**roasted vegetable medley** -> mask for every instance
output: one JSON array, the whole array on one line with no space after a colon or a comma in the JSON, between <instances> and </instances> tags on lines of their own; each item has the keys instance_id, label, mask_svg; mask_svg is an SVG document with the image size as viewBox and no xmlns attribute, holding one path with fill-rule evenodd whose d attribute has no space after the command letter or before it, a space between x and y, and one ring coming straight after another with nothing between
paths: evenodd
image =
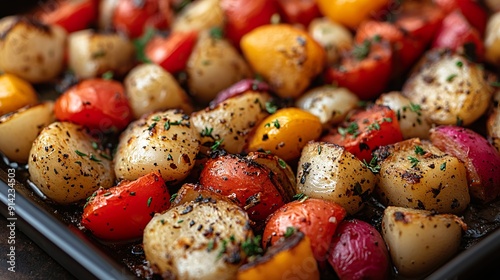
<instances>
[{"instance_id":1,"label":"roasted vegetable medley","mask_svg":"<svg viewBox=\"0 0 500 280\"><path fill-rule=\"evenodd\" d=\"M120 257L136 277L174 279L368 279L423 278L500 226L500 1L490 0L351 0L62 0L41 2L33 11L0 18L0 150L6 163L26 172L28 181L46 203L62 211L82 231L109 248L134 248L136 261ZM494 215L481 216L488 208Z\"/></svg>"}]
</instances>

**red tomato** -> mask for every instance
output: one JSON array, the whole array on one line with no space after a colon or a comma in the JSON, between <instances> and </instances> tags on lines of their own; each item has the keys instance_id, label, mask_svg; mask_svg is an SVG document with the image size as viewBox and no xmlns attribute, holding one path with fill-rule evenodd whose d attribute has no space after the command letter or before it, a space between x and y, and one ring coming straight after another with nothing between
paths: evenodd
<instances>
[{"instance_id":1,"label":"red tomato","mask_svg":"<svg viewBox=\"0 0 500 280\"><path fill-rule=\"evenodd\" d=\"M279 11L285 22L292 23L299 23L307 27L311 21L315 18L320 16L320 11L315 0L275 0L278 4Z\"/></svg>"},{"instance_id":2,"label":"red tomato","mask_svg":"<svg viewBox=\"0 0 500 280\"><path fill-rule=\"evenodd\" d=\"M411 2L405 2L394 15L393 22L367 21L361 24L357 31L355 39L359 44L368 38L378 35L384 39L390 41L393 46L394 52L394 71L399 72L404 72L412 66L423 53L432 40L440 25L444 16L443 12L435 5Z\"/></svg>"},{"instance_id":3,"label":"red tomato","mask_svg":"<svg viewBox=\"0 0 500 280\"><path fill-rule=\"evenodd\" d=\"M403 140L403 138L395 112L386 106L378 105L374 105L364 110L359 110L352 114L341 127L334 130L322 138L322 141L328 142L344 146L346 150L357 156L360 159L369 162L372 157L372 151L378 147L395 143Z\"/></svg>"},{"instance_id":4,"label":"red tomato","mask_svg":"<svg viewBox=\"0 0 500 280\"><path fill-rule=\"evenodd\" d=\"M390 79L392 71L392 50L390 44L386 41L371 39L355 45L351 51L341 59L341 64L337 66L331 67L326 70L326 81L330 83L335 82L340 87L346 87L362 99L370 99L375 98L381 94L386 88Z\"/></svg>"},{"instance_id":5,"label":"red tomato","mask_svg":"<svg viewBox=\"0 0 500 280\"><path fill-rule=\"evenodd\" d=\"M130 106L125 94L123 85L116 81L100 79L88 79L72 87L62 94L56 101L54 110L57 119L63 121L68 121L103 131L115 128L121 130L127 126L131 120L132 115Z\"/></svg>"},{"instance_id":6,"label":"red tomato","mask_svg":"<svg viewBox=\"0 0 500 280\"><path fill-rule=\"evenodd\" d=\"M269 218L266 224L263 234L263 246L266 247L272 245L285 236L287 228L291 227L302 232L309 237L315 259L321 263L326 260L326 254L338 225L346 217L346 210L341 206L334 202L321 199L307 198L308 199L294 201L287 203L274 212Z\"/></svg>"},{"instance_id":7,"label":"red tomato","mask_svg":"<svg viewBox=\"0 0 500 280\"><path fill-rule=\"evenodd\" d=\"M454 11L445 18L442 25L435 38L432 45L433 48L448 48L465 54L474 60L482 61L485 51L483 41L478 31L472 26L469 23L463 15L458 11ZM473 46L473 50L468 50L469 46Z\"/></svg>"},{"instance_id":8,"label":"red tomato","mask_svg":"<svg viewBox=\"0 0 500 280\"><path fill-rule=\"evenodd\" d=\"M159 65L169 72L172 73L184 70L190 55L196 42L198 33L194 31L189 32L174 32L165 38L157 36L155 37L147 43L145 51L146 57L154 63Z\"/></svg>"},{"instance_id":9,"label":"red tomato","mask_svg":"<svg viewBox=\"0 0 500 280\"><path fill-rule=\"evenodd\" d=\"M158 172L152 172L133 181L123 181L116 186L108 189L100 189L91 196L84 208L81 222L83 226L92 232L96 237L107 240L128 240L142 237L144 229L155 213L162 212L170 207L170 195L164 181Z\"/></svg>"},{"instance_id":10,"label":"red tomato","mask_svg":"<svg viewBox=\"0 0 500 280\"><path fill-rule=\"evenodd\" d=\"M113 15L113 24L117 31L127 34L129 37L134 38L141 36L146 28L147 27L153 27L159 29L163 29L167 28L170 22L172 12L170 8L169 0L120 0L117 5Z\"/></svg>"},{"instance_id":11,"label":"red tomato","mask_svg":"<svg viewBox=\"0 0 500 280\"><path fill-rule=\"evenodd\" d=\"M264 0L255 0L251 1L245 0L221 0L220 5L224 12L226 21L225 26L225 35L233 44L239 48L239 44L241 37L258 26L269 24L271 19L272 15L278 12L276 5L274 1Z\"/></svg>"},{"instance_id":12,"label":"red tomato","mask_svg":"<svg viewBox=\"0 0 500 280\"><path fill-rule=\"evenodd\" d=\"M201 184L216 192L234 199L238 202L240 206L246 210L249 215L250 219L258 223L262 222L274 211L284 204L284 199L278 190L279 188L278 181L269 168L259 164L252 160L234 155L225 155L207 161L200 175L199 180Z\"/></svg>"},{"instance_id":13,"label":"red tomato","mask_svg":"<svg viewBox=\"0 0 500 280\"><path fill-rule=\"evenodd\" d=\"M464 15L468 22L478 30L481 36L484 36L488 18L488 13L486 9L479 3L475 0L433 0L437 5L442 8L445 13L450 13L456 10L458 10Z\"/></svg>"},{"instance_id":14,"label":"red tomato","mask_svg":"<svg viewBox=\"0 0 500 280\"><path fill-rule=\"evenodd\" d=\"M53 24L61 26L69 33L88 28L97 18L98 11L97 6L97 1L93 0L68 0L64 1L57 1L54 7L49 6L55 4L46 5L40 9L42 10L38 15L41 21L47 24Z\"/></svg>"}]
</instances>

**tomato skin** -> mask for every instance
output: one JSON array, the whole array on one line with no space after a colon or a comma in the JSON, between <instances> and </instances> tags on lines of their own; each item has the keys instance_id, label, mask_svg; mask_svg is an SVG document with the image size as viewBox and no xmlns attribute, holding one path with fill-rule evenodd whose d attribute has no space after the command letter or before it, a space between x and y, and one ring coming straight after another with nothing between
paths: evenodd
<instances>
[{"instance_id":1,"label":"tomato skin","mask_svg":"<svg viewBox=\"0 0 500 280\"><path fill-rule=\"evenodd\" d=\"M277 7L274 1L266 0L255 0L251 1L245 0L221 0L220 5L225 14L225 18L226 20L224 29L226 38L230 40L233 44L239 48L239 43L241 39L245 34L259 26L269 24L273 14L278 13Z\"/></svg>"},{"instance_id":2,"label":"tomato skin","mask_svg":"<svg viewBox=\"0 0 500 280\"><path fill-rule=\"evenodd\" d=\"M446 16L446 17L432 44L432 48L448 48L459 52L463 52L464 45L474 43L474 57L477 61L481 61L484 59L485 49L483 41L478 31L472 26L469 23L463 15L459 11L455 11Z\"/></svg>"},{"instance_id":3,"label":"tomato skin","mask_svg":"<svg viewBox=\"0 0 500 280\"><path fill-rule=\"evenodd\" d=\"M335 83L340 87L345 87L357 95L361 99L365 100L375 98L381 94L386 88L391 77L392 69L392 50L390 44L386 41L376 42L372 39L367 57L360 59L356 58L352 51L342 58L340 66L329 67L326 71L325 76L326 81L330 83ZM362 46L364 43L356 45L355 48Z\"/></svg>"},{"instance_id":4,"label":"tomato skin","mask_svg":"<svg viewBox=\"0 0 500 280\"><path fill-rule=\"evenodd\" d=\"M150 40L146 46L145 53L147 58L151 60L154 63L159 65L167 71L173 73L181 71L185 69L187 62L197 40L198 33L194 31L189 32L175 32L165 38L157 36Z\"/></svg>"},{"instance_id":5,"label":"tomato skin","mask_svg":"<svg viewBox=\"0 0 500 280\"><path fill-rule=\"evenodd\" d=\"M243 157L239 157L235 155L230 154L207 160L198 180L201 184L211 190L231 198L235 198L239 205L246 210L251 220L256 222L258 226L273 212L285 203L276 186L278 184L276 180L269 169L253 161ZM253 206L253 201L261 201Z\"/></svg>"},{"instance_id":6,"label":"tomato skin","mask_svg":"<svg viewBox=\"0 0 500 280\"><path fill-rule=\"evenodd\" d=\"M445 13L449 14L456 10L460 11L471 25L475 27L479 32L481 36L484 36L486 28L487 22L489 16L487 11L478 1L474 0L433 0Z\"/></svg>"},{"instance_id":7,"label":"tomato skin","mask_svg":"<svg viewBox=\"0 0 500 280\"><path fill-rule=\"evenodd\" d=\"M362 23L356 32L355 41L359 43L376 35L378 35L392 43L394 53L394 63L393 67L395 72L405 72L417 61L431 42L439 27L444 17L444 13L436 5L413 2L405 2L395 15L394 23L371 20Z\"/></svg>"},{"instance_id":8,"label":"tomato skin","mask_svg":"<svg viewBox=\"0 0 500 280\"><path fill-rule=\"evenodd\" d=\"M122 84L116 81L108 80L98 78L85 80L67 90L56 101L54 109L56 118L62 121L68 121L86 126L86 127L103 131L114 128L120 130L126 127L132 119L132 114L130 106L125 94L124 88Z\"/></svg>"},{"instance_id":9,"label":"tomato skin","mask_svg":"<svg viewBox=\"0 0 500 280\"><path fill-rule=\"evenodd\" d=\"M139 1L135 0L120 0L117 5L113 14L113 24L117 31L127 34L129 37L134 38L141 36L146 28L147 27L153 27L159 29L164 29L169 26L172 10L171 12L169 0L143 0Z\"/></svg>"},{"instance_id":10,"label":"tomato skin","mask_svg":"<svg viewBox=\"0 0 500 280\"><path fill-rule=\"evenodd\" d=\"M298 200L287 203L274 212L267 220L262 239L264 248L273 244L280 240L284 235L288 227L293 227L302 232L310 239L313 252L315 259L322 264L326 261L326 254L338 225L346 217L346 210L341 206L335 202L312 198L308 198L302 201Z\"/></svg>"},{"instance_id":11,"label":"tomato skin","mask_svg":"<svg viewBox=\"0 0 500 280\"><path fill-rule=\"evenodd\" d=\"M307 27L311 21L321 15L319 9L315 0L274 0L277 2L280 14L284 18L285 22L292 23L298 23L303 25Z\"/></svg>"},{"instance_id":12,"label":"tomato skin","mask_svg":"<svg viewBox=\"0 0 500 280\"><path fill-rule=\"evenodd\" d=\"M403 140L403 138L397 117L395 112L388 107L380 105L375 105L364 110L359 110L350 116L343 125L344 128L348 128L356 124L357 128L352 131L348 131L342 135L338 129L334 129L320 140L332 143L344 146L346 150L357 156L361 160L370 161L372 157L372 151L378 147L395 143Z\"/></svg>"},{"instance_id":13,"label":"tomato skin","mask_svg":"<svg viewBox=\"0 0 500 280\"><path fill-rule=\"evenodd\" d=\"M87 28L96 21L98 13L98 4L96 0L67 0L65 1L57 1L56 7L54 9L44 8L37 15L41 21L47 24L53 24L61 26L69 33L85 29Z\"/></svg>"},{"instance_id":14,"label":"tomato skin","mask_svg":"<svg viewBox=\"0 0 500 280\"><path fill-rule=\"evenodd\" d=\"M142 237L144 229L155 213L162 212L170 207L170 195L164 181L158 172L152 172L133 181L122 181L117 186L107 189L99 189L95 193L89 200L84 209L81 222L84 227L91 231L94 236L106 240L128 240Z\"/></svg>"}]
</instances>

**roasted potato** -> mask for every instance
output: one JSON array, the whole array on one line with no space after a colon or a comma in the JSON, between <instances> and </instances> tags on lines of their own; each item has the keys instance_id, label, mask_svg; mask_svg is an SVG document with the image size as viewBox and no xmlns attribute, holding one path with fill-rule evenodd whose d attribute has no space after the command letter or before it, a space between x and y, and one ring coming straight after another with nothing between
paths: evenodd
<instances>
[{"instance_id":1,"label":"roasted potato","mask_svg":"<svg viewBox=\"0 0 500 280\"><path fill-rule=\"evenodd\" d=\"M34 141L42 129L56 120L53 111L54 103L51 101L47 101L36 105L24 107L10 114L0 117L0 140L0 151L10 160L19 163L27 163L28 161L30 151Z\"/></svg>"},{"instance_id":2,"label":"roasted potato","mask_svg":"<svg viewBox=\"0 0 500 280\"><path fill-rule=\"evenodd\" d=\"M297 190L312 198L319 198L332 201L337 203L344 207L349 214L354 214L362 208L367 197L371 194L375 187L377 180L376 176L357 158L342 147L334 144L322 142L309 142L303 149L298 165L297 176Z\"/></svg>"},{"instance_id":3,"label":"roasted potato","mask_svg":"<svg viewBox=\"0 0 500 280\"><path fill-rule=\"evenodd\" d=\"M63 63L67 33L64 29L55 25L46 25L34 19L25 17L15 16L11 16L0 19L0 34L2 34L0 41L0 70L4 72L14 74L27 81L33 83L47 82L57 77L63 69Z\"/></svg>"},{"instance_id":4,"label":"roasted potato","mask_svg":"<svg viewBox=\"0 0 500 280\"><path fill-rule=\"evenodd\" d=\"M114 161L114 166L117 178L121 179L134 180L153 171L159 171L163 179L168 183L175 183L179 182L188 176L195 163L195 158L199 150L200 143L199 134L191 124L189 116L184 114L178 110L173 109L160 112L156 112L146 115L130 124L128 128L121 134Z\"/></svg>"},{"instance_id":5,"label":"roasted potato","mask_svg":"<svg viewBox=\"0 0 500 280\"><path fill-rule=\"evenodd\" d=\"M199 31L207 29L214 27L222 27L224 23L224 12L221 7L218 0L201 0L197 1L190 2L175 19L172 25L172 31Z\"/></svg>"},{"instance_id":6,"label":"roasted potato","mask_svg":"<svg viewBox=\"0 0 500 280\"><path fill-rule=\"evenodd\" d=\"M113 186L115 179L110 156L92 146L94 140L86 131L84 127L68 122L53 122L42 130L33 143L29 155L28 168L30 175L30 179L40 190L46 196L53 201L60 204L70 204L85 199L99 188L108 188Z\"/></svg>"},{"instance_id":7,"label":"roasted potato","mask_svg":"<svg viewBox=\"0 0 500 280\"><path fill-rule=\"evenodd\" d=\"M436 49L427 52L414 69L402 89L402 94L408 98L412 103L420 106L422 113L429 119L432 124L447 125L457 124L466 126L472 123L485 113L491 101L493 90L486 78L486 74L484 69L478 65L459 55L448 50Z\"/></svg>"},{"instance_id":8,"label":"roasted potato","mask_svg":"<svg viewBox=\"0 0 500 280\"><path fill-rule=\"evenodd\" d=\"M71 33L68 37L68 64L78 78L83 79L97 77L106 72L111 71L117 76L123 75L133 67L134 59L134 46L130 40L116 33L98 33L89 29Z\"/></svg>"},{"instance_id":9,"label":"roasted potato","mask_svg":"<svg viewBox=\"0 0 500 280\"><path fill-rule=\"evenodd\" d=\"M486 61L496 66L500 66L500 10L489 17L487 24L485 37L484 41L485 47L485 57Z\"/></svg>"},{"instance_id":10,"label":"roasted potato","mask_svg":"<svg viewBox=\"0 0 500 280\"><path fill-rule=\"evenodd\" d=\"M496 149L500 152L500 90L498 90L494 93L492 105L491 104L486 123L487 135Z\"/></svg>"},{"instance_id":11,"label":"roasted potato","mask_svg":"<svg viewBox=\"0 0 500 280\"><path fill-rule=\"evenodd\" d=\"M379 173L376 175L379 179L376 191L381 201L387 206L396 206L435 211L439 213L462 213L469 204L470 200L466 169L463 163L457 158L442 151L428 141L422 141L416 138L412 138L392 145L384 146L378 149L374 153L378 160Z\"/></svg>"},{"instance_id":12,"label":"roasted potato","mask_svg":"<svg viewBox=\"0 0 500 280\"><path fill-rule=\"evenodd\" d=\"M316 18L311 21L308 27L308 31L315 40L325 49L327 62L330 65L338 62L341 56L341 53L350 49L354 42L352 33L344 26L325 17L321 18Z\"/></svg>"},{"instance_id":13,"label":"roasted potato","mask_svg":"<svg viewBox=\"0 0 500 280\"><path fill-rule=\"evenodd\" d=\"M450 214L436 214L430 211L390 206L385 209L382 224L382 234L384 239L388 246L392 261L397 270L399 275L410 278L424 276L450 259L458 250L461 240L462 232L466 230L466 226L461 219L454 215Z\"/></svg>"},{"instance_id":14,"label":"roasted potato","mask_svg":"<svg viewBox=\"0 0 500 280\"><path fill-rule=\"evenodd\" d=\"M172 75L156 64L140 64L132 69L127 75L124 82L126 94L129 100L133 112L134 118L138 119L143 115L151 112L172 109L180 109L188 114L192 112L193 108L189 97Z\"/></svg>"},{"instance_id":15,"label":"roasted potato","mask_svg":"<svg viewBox=\"0 0 500 280\"><path fill-rule=\"evenodd\" d=\"M246 258L242 245L246 240L253 238L253 234L249 225L249 220L246 212L235 204L222 199L217 199L217 196L198 196L196 200L175 206L160 214L155 215L145 228L143 239L143 245L146 258L155 272L167 279L171 278L178 279L212 279L216 280L229 279L234 279L240 266Z\"/></svg>"}]
</instances>

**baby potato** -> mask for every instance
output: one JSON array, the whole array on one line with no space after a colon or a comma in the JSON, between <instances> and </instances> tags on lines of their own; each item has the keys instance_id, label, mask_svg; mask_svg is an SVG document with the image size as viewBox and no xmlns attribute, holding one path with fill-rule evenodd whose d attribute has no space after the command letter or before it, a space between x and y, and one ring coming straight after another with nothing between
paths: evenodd
<instances>
[{"instance_id":1,"label":"baby potato","mask_svg":"<svg viewBox=\"0 0 500 280\"><path fill-rule=\"evenodd\" d=\"M379 181L376 190L381 201L387 206L396 206L435 211L439 213L449 213L458 214L463 212L469 204L470 199L466 168L459 159L442 151L428 141L420 141L417 137L391 145L381 147L373 153L377 157L380 170L378 174Z\"/></svg>"},{"instance_id":2,"label":"baby potato","mask_svg":"<svg viewBox=\"0 0 500 280\"><path fill-rule=\"evenodd\" d=\"M189 96L186 93L180 86L173 76L161 67L155 64L140 64L131 70L124 79L125 91L127 96L135 119L139 119L142 115L156 111L171 109L180 109L189 114L193 109Z\"/></svg>"},{"instance_id":3,"label":"baby potato","mask_svg":"<svg viewBox=\"0 0 500 280\"><path fill-rule=\"evenodd\" d=\"M68 37L68 60L69 66L74 72L77 77L81 79L91 78L99 76L106 72L111 71L118 76L123 75L133 67L134 59L134 47L131 41L124 37L116 33L97 33L92 30L88 29L71 33Z\"/></svg>"},{"instance_id":4,"label":"baby potato","mask_svg":"<svg viewBox=\"0 0 500 280\"><path fill-rule=\"evenodd\" d=\"M436 214L430 211L390 206L385 209L382 222L382 234L384 239L388 246L392 261L400 276L412 278L415 277L422 277L443 264L457 253L461 240L462 232L466 230L466 224L458 217L451 214Z\"/></svg>"},{"instance_id":5,"label":"baby potato","mask_svg":"<svg viewBox=\"0 0 500 280\"><path fill-rule=\"evenodd\" d=\"M413 104L420 106L422 113L429 119L432 124L445 125L461 124L465 126L469 125L475 121L484 114L490 103L493 90L486 78L485 70L478 65L459 55L448 50L437 49L428 51L416 66L403 86L402 90L402 94L408 98Z\"/></svg>"},{"instance_id":6,"label":"baby potato","mask_svg":"<svg viewBox=\"0 0 500 280\"><path fill-rule=\"evenodd\" d=\"M241 153L249 140L249 134L256 125L269 115L265 108L265 104L271 100L271 96L264 92L248 91L244 93L227 99L213 107L208 107L202 110L192 113L191 118L193 125L201 136L202 151L206 153L210 147L218 147L225 150L230 153Z\"/></svg>"},{"instance_id":7,"label":"baby potato","mask_svg":"<svg viewBox=\"0 0 500 280\"><path fill-rule=\"evenodd\" d=\"M486 28L485 38L484 42L485 48L485 57L486 61L496 66L500 66L500 10L489 17Z\"/></svg>"},{"instance_id":8,"label":"baby potato","mask_svg":"<svg viewBox=\"0 0 500 280\"><path fill-rule=\"evenodd\" d=\"M391 110L395 111L398 119L400 128L403 135L404 139L416 138L425 139L429 139L429 130L431 126L427 119L427 117L422 114L420 105L414 104L406 97L399 92L395 92L384 93L376 100L376 104L388 106Z\"/></svg>"},{"instance_id":9,"label":"baby potato","mask_svg":"<svg viewBox=\"0 0 500 280\"><path fill-rule=\"evenodd\" d=\"M199 35L198 40L187 62L186 71L188 78L187 82L190 92L198 103L206 104L216 97L217 93L229 87L240 80L252 77L251 69L235 47L226 39L217 37L214 33L214 29L202 31Z\"/></svg>"},{"instance_id":10,"label":"baby potato","mask_svg":"<svg viewBox=\"0 0 500 280\"><path fill-rule=\"evenodd\" d=\"M246 257L241 245L248 240L252 240L253 234L249 225L249 220L245 211L233 203L220 199L215 196L198 196L196 200L173 207L161 214L155 215L145 228L143 237L144 253L154 272L167 278L176 279L201 279L214 280L235 279L240 264L245 261Z\"/></svg>"},{"instance_id":11,"label":"baby potato","mask_svg":"<svg viewBox=\"0 0 500 280\"><path fill-rule=\"evenodd\" d=\"M13 112L25 106L30 105L35 105L38 101L38 97L36 92L32 85L26 81L14 75L5 73L0 75L0 116L9 113Z\"/></svg>"},{"instance_id":12,"label":"baby potato","mask_svg":"<svg viewBox=\"0 0 500 280\"><path fill-rule=\"evenodd\" d=\"M32 18L16 16L11 16L0 19L0 34L2 34L0 41L0 69L4 72L13 74L31 83L36 83L47 82L57 77L63 69L63 59L65 51L65 44L67 35L64 29L56 25L46 25Z\"/></svg>"},{"instance_id":13,"label":"baby potato","mask_svg":"<svg viewBox=\"0 0 500 280\"><path fill-rule=\"evenodd\" d=\"M179 182L188 176L195 163L195 158L199 150L200 144L199 134L191 124L190 118L179 110L172 109L160 112L156 112L146 115L130 124L126 130L121 134L114 160L115 164L114 168L117 178L121 179L134 180L151 172L158 171L161 173L163 179L168 183L175 183Z\"/></svg>"},{"instance_id":14,"label":"baby potato","mask_svg":"<svg viewBox=\"0 0 500 280\"><path fill-rule=\"evenodd\" d=\"M365 199L373 192L377 179L375 175L356 157L347 151L342 147L334 144L323 142L309 142L303 149L298 165L297 174L297 190L312 198L319 198L335 202L342 206L351 215L356 213L363 207Z\"/></svg>"},{"instance_id":15,"label":"baby potato","mask_svg":"<svg viewBox=\"0 0 500 280\"><path fill-rule=\"evenodd\" d=\"M348 50L352 47L353 43L353 36L351 32L344 26L325 17L321 18L316 18L311 21L308 27L308 31L315 40L324 48L326 53L327 63L330 65L338 62L340 58L342 52Z\"/></svg>"},{"instance_id":16,"label":"baby potato","mask_svg":"<svg viewBox=\"0 0 500 280\"><path fill-rule=\"evenodd\" d=\"M319 118L303 110L296 108L285 108L277 111L263 120L255 129L249 141L247 151L268 151L286 161L296 159L300 156L302 149L309 141L318 139L322 131L322 125Z\"/></svg>"},{"instance_id":17,"label":"baby potato","mask_svg":"<svg viewBox=\"0 0 500 280\"><path fill-rule=\"evenodd\" d=\"M53 111L54 103L51 101L47 101L36 105L24 107L10 114L0 117L0 140L0 151L10 160L19 163L27 163L28 161L30 151L34 141L42 129L51 123L55 121L55 116Z\"/></svg>"},{"instance_id":18,"label":"baby potato","mask_svg":"<svg viewBox=\"0 0 500 280\"><path fill-rule=\"evenodd\" d=\"M486 123L487 135L492 141L492 143L496 149L500 152L500 90L497 90L494 94L492 104L488 113L488 117Z\"/></svg>"},{"instance_id":19,"label":"baby potato","mask_svg":"<svg viewBox=\"0 0 500 280\"><path fill-rule=\"evenodd\" d=\"M258 27L243 36L240 42L241 49L247 60L255 72L260 74L270 85L279 96L283 98L298 98L309 85L312 79L322 71L326 60L326 55L322 46L318 43L306 32L296 28L288 24L271 24Z\"/></svg>"},{"instance_id":20,"label":"baby potato","mask_svg":"<svg viewBox=\"0 0 500 280\"><path fill-rule=\"evenodd\" d=\"M30 179L40 190L46 196L54 202L65 205L77 202L86 198L99 188L108 188L113 186L115 179L111 161L107 155L93 146L94 139L87 133L84 127L68 122L53 122L42 130L33 143L29 156L28 167Z\"/></svg>"},{"instance_id":21,"label":"baby potato","mask_svg":"<svg viewBox=\"0 0 500 280\"><path fill-rule=\"evenodd\" d=\"M190 2L175 19L172 25L172 32L183 31L199 31L215 27L222 27L224 23L224 12L219 4L220 0L201 0Z\"/></svg>"},{"instance_id":22,"label":"baby potato","mask_svg":"<svg viewBox=\"0 0 500 280\"><path fill-rule=\"evenodd\" d=\"M295 102L296 106L318 117L325 128L329 127L333 124L337 124L343 121L347 115L348 112L356 108L359 101L359 98L353 93L346 88L339 88L328 85L317 87L309 90Z\"/></svg>"}]
</instances>

